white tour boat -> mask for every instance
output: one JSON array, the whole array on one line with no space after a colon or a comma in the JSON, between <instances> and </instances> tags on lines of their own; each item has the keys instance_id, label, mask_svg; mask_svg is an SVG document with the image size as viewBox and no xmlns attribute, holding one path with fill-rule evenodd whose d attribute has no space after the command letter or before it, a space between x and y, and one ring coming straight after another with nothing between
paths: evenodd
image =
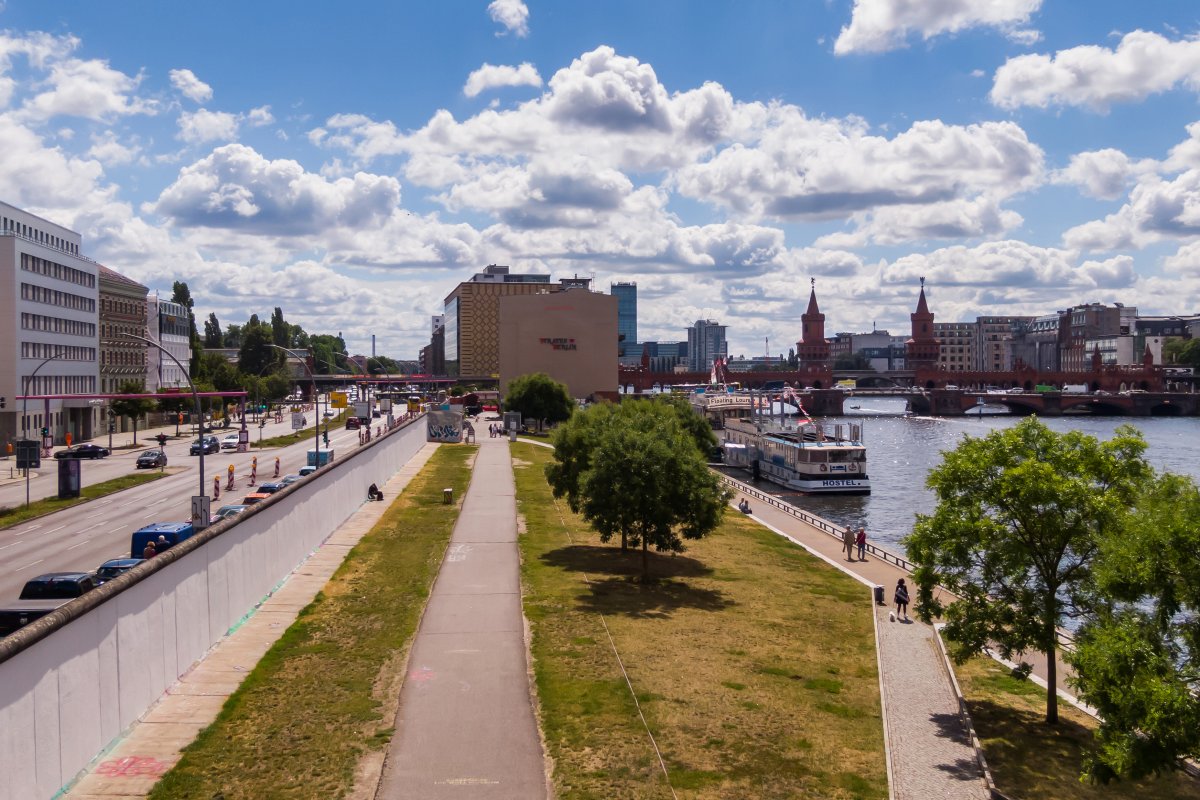
<instances>
[{"instance_id":1,"label":"white tour boat","mask_svg":"<svg viewBox=\"0 0 1200 800\"><path fill-rule=\"evenodd\" d=\"M825 425L811 419L792 427L779 427L747 419L732 419L725 422L724 460L727 465L741 467L751 472L756 480L763 478L793 490L806 493L851 494L870 494L870 488L862 423L842 423Z\"/></svg>"}]
</instances>

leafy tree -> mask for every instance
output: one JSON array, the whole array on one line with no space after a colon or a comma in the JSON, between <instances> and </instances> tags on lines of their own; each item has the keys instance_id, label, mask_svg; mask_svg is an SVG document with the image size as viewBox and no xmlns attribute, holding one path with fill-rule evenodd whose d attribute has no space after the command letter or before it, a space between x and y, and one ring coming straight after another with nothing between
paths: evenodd
<instances>
[{"instance_id":1,"label":"leafy tree","mask_svg":"<svg viewBox=\"0 0 1200 800\"><path fill-rule=\"evenodd\" d=\"M137 420L156 408L155 401L148 399L115 399L110 401L110 409L114 415L130 417L133 424L133 442L136 446ZM122 382L117 389L118 394L142 394L146 392L144 382L133 380Z\"/></svg>"},{"instance_id":2,"label":"leafy tree","mask_svg":"<svg viewBox=\"0 0 1200 800\"><path fill-rule=\"evenodd\" d=\"M870 361L862 352L840 355L834 360L833 369L842 370L864 370L871 369Z\"/></svg>"},{"instance_id":3,"label":"leafy tree","mask_svg":"<svg viewBox=\"0 0 1200 800\"><path fill-rule=\"evenodd\" d=\"M276 371L267 376L263 382L263 387L264 399L276 401L281 400L293 392L293 381L290 375L285 371Z\"/></svg>"},{"instance_id":4,"label":"leafy tree","mask_svg":"<svg viewBox=\"0 0 1200 800\"><path fill-rule=\"evenodd\" d=\"M243 373L260 375L267 368L278 362L277 354L281 352L272 348L271 331L269 326L260 324L252 325L248 324L243 332L243 340L239 353L238 367Z\"/></svg>"},{"instance_id":5,"label":"leafy tree","mask_svg":"<svg viewBox=\"0 0 1200 800\"><path fill-rule=\"evenodd\" d=\"M240 348L242 341L243 326L233 324L229 324L226 328L224 336L224 347L229 348Z\"/></svg>"},{"instance_id":6,"label":"leafy tree","mask_svg":"<svg viewBox=\"0 0 1200 800\"><path fill-rule=\"evenodd\" d=\"M799 360L794 347L789 349L787 360L788 367L795 370L799 365Z\"/></svg>"},{"instance_id":7,"label":"leafy tree","mask_svg":"<svg viewBox=\"0 0 1200 800\"><path fill-rule=\"evenodd\" d=\"M186 307L189 321L189 340L192 353L189 368L189 374L193 377L197 376L198 362L202 347L195 320L194 309L194 303L187 282L173 281L173 287L172 302L178 303Z\"/></svg>"},{"instance_id":8,"label":"leafy tree","mask_svg":"<svg viewBox=\"0 0 1200 800\"><path fill-rule=\"evenodd\" d=\"M919 616L926 621L944 614L953 657L960 663L992 643L1007 657L1033 649L1048 655L1047 723L1057 723L1056 667L1057 629L1066 616L1080 613L1101 539L1116 531L1152 473L1143 456L1146 445L1137 430L1125 425L1106 443L1078 432L1057 434L1030 417L1011 429L993 432L983 438L968 437L929 474L926 484L936 493L938 504L932 515L918 515L914 531L905 541L909 558L921 566L915 571ZM939 584L958 597L945 605L934 593Z\"/></svg>"},{"instance_id":9,"label":"leafy tree","mask_svg":"<svg viewBox=\"0 0 1200 800\"><path fill-rule=\"evenodd\" d=\"M600 534L604 543L620 533L623 550L630 544L641 547L643 578L649 575L648 551L651 544L657 551L682 552L684 540L703 538L720 524L729 495L709 469L701 452L671 406L655 403L633 403L617 407L601 404L577 415L574 419L595 415L574 430L587 432L577 439L570 433L556 433L555 461L560 465L564 455L577 467L584 460L587 467L574 474L576 488L571 503ZM561 486L556 484L571 468L555 471L547 467L547 476L556 495L561 496ZM559 455L559 445L582 444L588 452Z\"/></svg>"},{"instance_id":10,"label":"leafy tree","mask_svg":"<svg viewBox=\"0 0 1200 800\"><path fill-rule=\"evenodd\" d=\"M214 312L210 314L208 319L204 325L204 344L205 348L219 348L223 346L223 338L219 321Z\"/></svg>"},{"instance_id":11,"label":"leafy tree","mask_svg":"<svg viewBox=\"0 0 1200 800\"><path fill-rule=\"evenodd\" d=\"M649 401L671 408L684 431L692 438L700 452L707 457L718 445L718 440L710 424L705 417L695 412L688 401L684 398L676 395L658 395Z\"/></svg>"},{"instance_id":12,"label":"leafy tree","mask_svg":"<svg viewBox=\"0 0 1200 800\"><path fill-rule=\"evenodd\" d=\"M1169 474L1161 476L1143 496L1124 529L1103 538L1096 571L1099 594L1112 602L1098 604L1098 613L1079 630L1076 651L1066 656L1076 671L1074 684L1081 699L1099 710L1101 722L1096 735L1096 747L1084 767L1089 776L1104 783L1116 777L1133 779L1178 768L1180 758L1200 758L1200 699L1196 694L1200 677L1200 560L1195 556L1200 550L1200 492L1189 478Z\"/></svg>"},{"instance_id":13,"label":"leafy tree","mask_svg":"<svg viewBox=\"0 0 1200 800\"><path fill-rule=\"evenodd\" d=\"M271 321L272 339L273 343L281 347L289 348L291 343L291 326L285 321L281 307L275 307L272 314Z\"/></svg>"},{"instance_id":14,"label":"leafy tree","mask_svg":"<svg viewBox=\"0 0 1200 800\"><path fill-rule=\"evenodd\" d=\"M1189 366L1200 369L1200 339L1171 339L1164 345L1164 363L1183 366Z\"/></svg>"},{"instance_id":15,"label":"leafy tree","mask_svg":"<svg viewBox=\"0 0 1200 800\"><path fill-rule=\"evenodd\" d=\"M532 418L538 420L539 431L544 421L552 424L568 420L576 407L565 385L555 381L544 373L533 373L518 377L508 384L504 404L505 410L521 412L523 418Z\"/></svg>"}]
</instances>

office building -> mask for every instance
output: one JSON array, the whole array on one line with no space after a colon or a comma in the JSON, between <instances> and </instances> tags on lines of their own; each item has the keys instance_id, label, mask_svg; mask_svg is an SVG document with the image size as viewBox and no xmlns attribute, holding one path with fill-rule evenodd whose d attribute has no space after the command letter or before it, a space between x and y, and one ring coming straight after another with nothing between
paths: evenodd
<instances>
[{"instance_id":1,"label":"office building","mask_svg":"<svg viewBox=\"0 0 1200 800\"><path fill-rule=\"evenodd\" d=\"M617 390L617 298L582 288L571 289L553 293L502 296L498 298L499 380L502 393L514 379L524 375L541 372L564 384L573 398L582 399L615 394Z\"/></svg>"},{"instance_id":2,"label":"office building","mask_svg":"<svg viewBox=\"0 0 1200 800\"><path fill-rule=\"evenodd\" d=\"M4 203L0 203L0 430L0 442L9 442L26 434L33 437L45 426L55 441L61 443L69 431L76 441L92 437L99 414L86 397L68 397L96 393L99 387L98 330L98 264L80 255L80 234ZM69 396L23 403L15 398L23 394Z\"/></svg>"},{"instance_id":3,"label":"office building","mask_svg":"<svg viewBox=\"0 0 1200 800\"><path fill-rule=\"evenodd\" d=\"M146 385L149 392L156 392L161 388L187 388L189 384L187 372L191 358L190 325L187 308L181 304L163 300L156 296L147 298L147 304L150 338L167 350L174 360L155 347L149 353Z\"/></svg>"},{"instance_id":4,"label":"office building","mask_svg":"<svg viewBox=\"0 0 1200 800\"><path fill-rule=\"evenodd\" d=\"M147 311L148 288L104 266L99 264L100 388L102 393L116 393L123 383L134 381L145 385L148 361L147 344L124 334L148 338Z\"/></svg>"},{"instance_id":5,"label":"office building","mask_svg":"<svg viewBox=\"0 0 1200 800\"><path fill-rule=\"evenodd\" d=\"M618 282L610 285L610 294L618 299L618 355L624 355L631 352L633 345L638 342L637 335L637 282Z\"/></svg>"},{"instance_id":6,"label":"office building","mask_svg":"<svg viewBox=\"0 0 1200 800\"><path fill-rule=\"evenodd\" d=\"M938 365L943 370L964 372L973 370L976 362L975 351L977 325L972 322L946 322L933 324L934 337L938 340L939 348Z\"/></svg>"},{"instance_id":7,"label":"office building","mask_svg":"<svg viewBox=\"0 0 1200 800\"><path fill-rule=\"evenodd\" d=\"M710 370L717 358L724 359L728 357L728 345L726 339L727 327L712 320L697 320L692 327L688 329L688 369L692 372L706 372Z\"/></svg>"}]
</instances>

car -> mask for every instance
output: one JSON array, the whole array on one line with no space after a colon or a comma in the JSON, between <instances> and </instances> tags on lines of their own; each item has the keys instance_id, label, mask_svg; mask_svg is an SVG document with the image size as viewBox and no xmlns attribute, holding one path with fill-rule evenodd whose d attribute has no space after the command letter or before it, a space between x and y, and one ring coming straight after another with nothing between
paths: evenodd
<instances>
[{"instance_id":1,"label":"car","mask_svg":"<svg viewBox=\"0 0 1200 800\"><path fill-rule=\"evenodd\" d=\"M373 419L374 418L381 418L381 414L380 410L376 409L375 408L372 412Z\"/></svg>"},{"instance_id":2,"label":"car","mask_svg":"<svg viewBox=\"0 0 1200 800\"><path fill-rule=\"evenodd\" d=\"M306 477L312 474L317 471L318 467L309 465L307 465L298 469L298 474L301 478Z\"/></svg>"},{"instance_id":3,"label":"car","mask_svg":"<svg viewBox=\"0 0 1200 800\"><path fill-rule=\"evenodd\" d=\"M139 469L146 468L165 467L168 462L167 456L163 450L159 449L151 449L142 452L138 457L136 461L135 467Z\"/></svg>"},{"instance_id":4,"label":"car","mask_svg":"<svg viewBox=\"0 0 1200 800\"><path fill-rule=\"evenodd\" d=\"M326 409L322 415L326 418L331 418L335 416L335 412L331 409Z\"/></svg>"},{"instance_id":5,"label":"car","mask_svg":"<svg viewBox=\"0 0 1200 800\"><path fill-rule=\"evenodd\" d=\"M303 476L296 474L288 474L280 478L279 482L285 486L288 486L303 479Z\"/></svg>"},{"instance_id":6,"label":"car","mask_svg":"<svg viewBox=\"0 0 1200 800\"><path fill-rule=\"evenodd\" d=\"M218 440L215 436L204 436L192 442L189 452L190 455L199 455L202 449L205 454L215 453L220 451L220 444Z\"/></svg>"},{"instance_id":7,"label":"car","mask_svg":"<svg viewBox=\"0 0 1200 800\"><path fill-rule=\"evenodd\" d=\"M240 433L236 432L225 434L220 441L221 450L235 450L240 442Z\"/></svg>"},{"instance_id":8,"label":"car","mask_svg":"<svg viewBox=\"0 0 1200 800\"><path fill-rule=\"evenodd\" d=\"M7 604L0 608L0 637L6 636L36 620L52 612L69 601L69 599L48 599L46 600L33 600L19 601Z\"/></svg>"},{"instance_id":9,"label":"car","mask_svg":"<svg viewBox=\"0 0 1200 800\"><path fill-rule=\"evenodd\" d=\"M242 504L234 504L232 505L226 505L219 508L213 517L213 521L218 521L230 518L236 516L246 509L248 505Z\"/></svg>"},{"instance_id":10,"label":"car","mask_svg":"<svg viewBox=\"0 0 1200 800\"><path fill-rule=\"evenodd\" d=\"M69 599L81 596L97 586L91 573L81 572L56 572L43 574L26 582L19 596L20 600Z\"/></svg>"},{"instance_id":11,"label":"car","mask_svg":"<svg viewBox=\"0 0 1200 800\"><path fill-rule=\"evenodd\" d=\"M273 494L280 491L286 487L286 484L279 482L264 482L257 487L258 493Z\"/></svg>"},{"instance_id":12,"label":"car","mask_svg":"<svg viewBox=\"0 0 1200 800\"><path fill-rule=\"evenodd\" d=\"M1110 396L1112 393L1108 391L1099 389L1095 391L1094 390L1093 394L1099 396Z\"/></svg>"},{"instance_id":13,"label":"car","mask_svg":"<svg viewBox=\"0 0 1200 800\"><path fill-rule=\"evenodd\" d=\"M145 557L148 543L155 543L155 556L166 549L191 537L194 533L194 526L189 522L156 522L140 528L131 535L130 550L130 558ZM165 548L161 541L165 538Z\"/></svg>"},{"instance_id":14,"label":"car","mask_svg":"<svg viewBox=\"0 0 1200 800\"><path fill-rule=\"evenodd\" d=\"M345 425L345 430L359 429L361 426L361 422L359 418L351 416L347 418Z\"/></svg>"},{"instance_id":15,"label":"car","mask_svg":"<svg viewBox=\"0 0 1200 800\"><path fill-rule=\"evenodd\" d=\"M949 390L958 390L959 388L957 385L953 384L949 384L945 385L944 389Z\"/></svg>"},{"instance_id":16,"label":"car","mask_svg":"<svg viewBox=\"0 0 1200 800\"><path fill-rule=\"evenodd\" d=\"M254 492L244 496L241 502L247 506L260 502L271 497L270 493L258 492Z\"/></svg>"},{"instance_id":17,"label":"car","mask_svg":"<svg viewBox=\"0 0 1200 800\"><path fill-rule=\"evenodd\" d=\"M54 458L58 460L67 459L95 459L107 457L110 453L109 449L90 443L81 443L56 452Z\"/></svg>"},{"instance_id":18,"label":"car","mask_svg":"<svg viewBox=\"0 0 1200 800\"><path fill-rule=\"evenodd\" d=\"M93 578L96 584L100 585L128 571L145 560L141 558L118 558L111 559L101 564L93 574Z\"/></svg>"}]
</instances>

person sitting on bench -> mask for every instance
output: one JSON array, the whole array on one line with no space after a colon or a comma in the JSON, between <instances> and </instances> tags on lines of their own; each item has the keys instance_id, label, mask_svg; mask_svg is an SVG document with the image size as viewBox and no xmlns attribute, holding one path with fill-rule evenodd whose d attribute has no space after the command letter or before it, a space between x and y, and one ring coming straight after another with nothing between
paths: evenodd
<instances>
[{"instance_id":1,"label":"person sitting on bench","mask_svg":"<svg viewBox=\"0 0 1200 800\"><path fill-rule=\"evenodd\" d=\"M368 490L368 499L382 501L383 499L383 493L378 488L376 484L372 483Z\"/></svg>"}]
</instances>

